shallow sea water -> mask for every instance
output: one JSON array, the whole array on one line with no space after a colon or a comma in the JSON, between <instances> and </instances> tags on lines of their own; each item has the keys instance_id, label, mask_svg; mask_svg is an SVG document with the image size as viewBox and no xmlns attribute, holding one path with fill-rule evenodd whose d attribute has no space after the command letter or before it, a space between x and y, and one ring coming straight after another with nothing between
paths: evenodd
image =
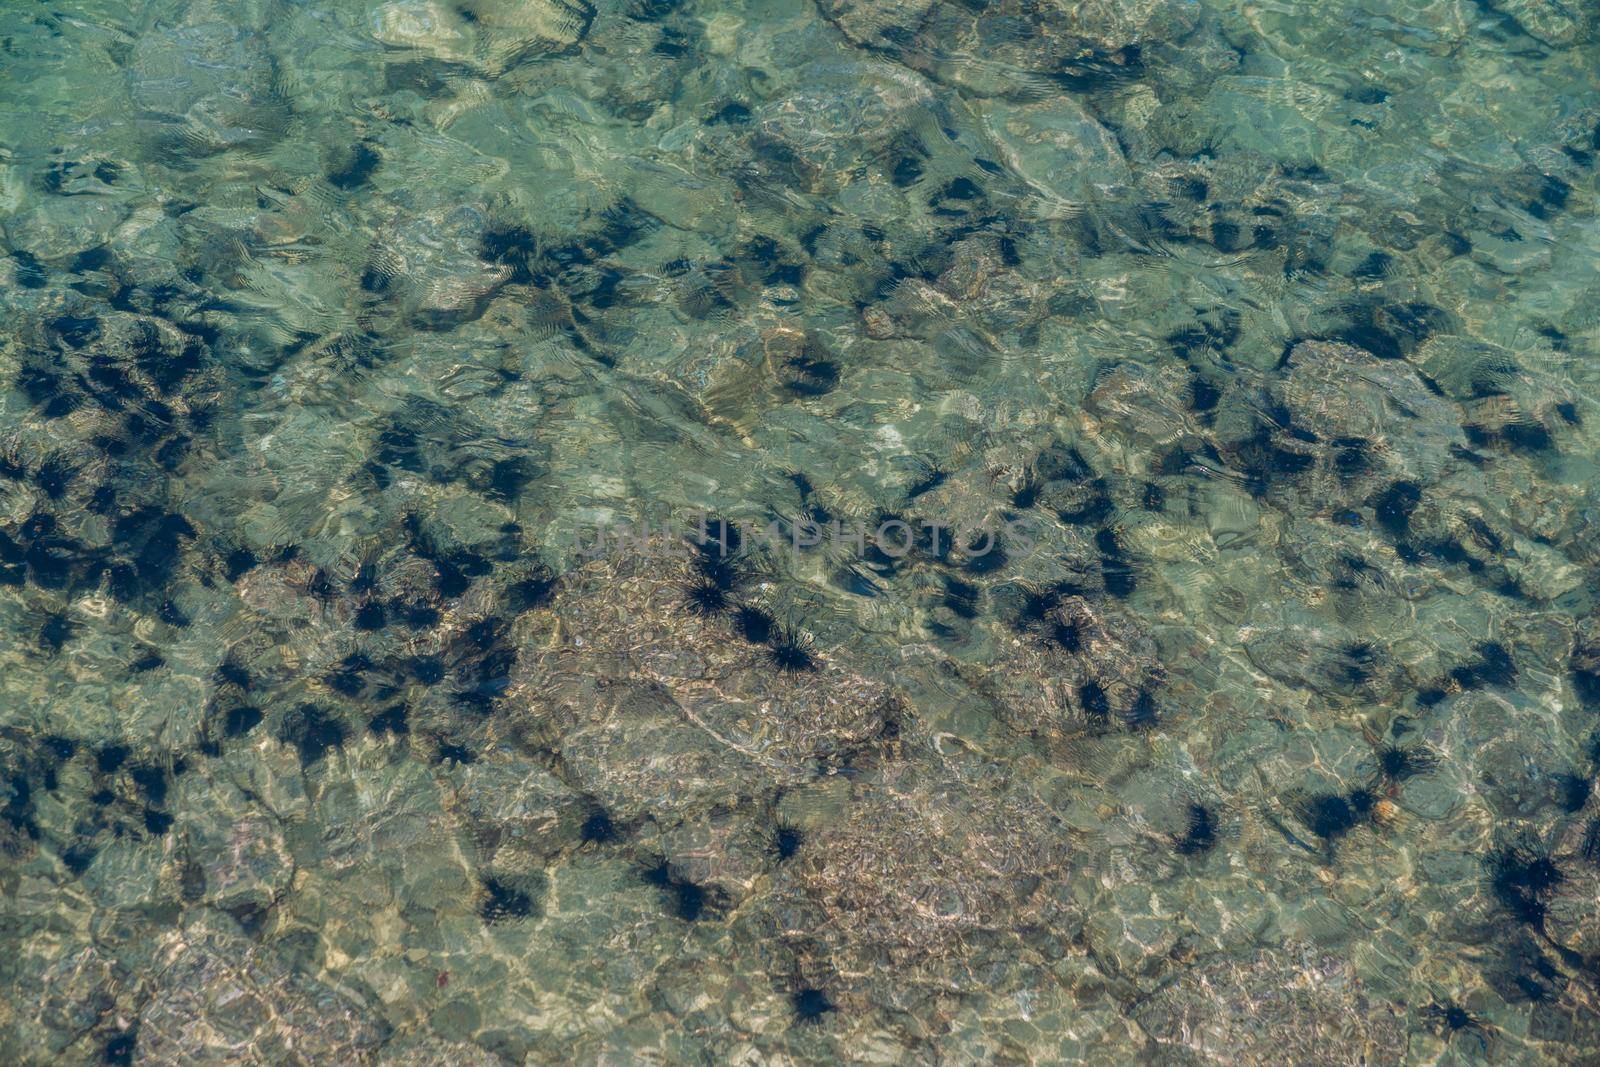
<instances>
[{"instance_id":1,"label":"shallow sea water","mask_svg":"<svg viewBox=\"0 0 1600 1067\"><path fill-rule=\"evenodd\" d=\"M1593 1063L1600 1059L1600 506L1596 492L1600 319L1600 11L1556 0L1437 2L463 0L5 3L0 35L0 1062L23 1064Z\"/></svg>"}]
</instances>

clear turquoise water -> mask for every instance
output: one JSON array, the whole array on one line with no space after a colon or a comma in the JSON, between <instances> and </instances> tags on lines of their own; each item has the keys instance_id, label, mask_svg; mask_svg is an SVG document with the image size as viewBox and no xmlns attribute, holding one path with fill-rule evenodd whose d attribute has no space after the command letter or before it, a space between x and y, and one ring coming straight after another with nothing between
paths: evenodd
<instances>
[{"instance_id":1,"label":"clear turquoise water","mask_svg":"<svg viewBox=\"0 0 1600 1067\"><path fill-rule=\"evenodd\" d=\"M0 887L0 1060L9 1063L1591 1063L1600 1057L1600 729L1596 154L1600 154L1600 13L1554 0L1410 3L1051 2L171 2L0 5Z\"/></svg>"}]
</instances>

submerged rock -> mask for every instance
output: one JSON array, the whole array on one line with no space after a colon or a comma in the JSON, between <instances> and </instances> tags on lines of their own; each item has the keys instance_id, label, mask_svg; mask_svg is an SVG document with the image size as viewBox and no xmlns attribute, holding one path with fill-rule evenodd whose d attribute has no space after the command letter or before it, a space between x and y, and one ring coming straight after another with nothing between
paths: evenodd
<instances>
[{"instance_id":1,"label":"submerged rock","mask_svg":"<svg viewBox=\"0 0 1600 1067\"><path fill-rule=\"evenodd\" d=\"M1568 47L1592 40L1595 27L1595 17L1588 6L1554 0L1497 0L1491 6L1513 18L1528 35L1554 47Z\"/></svg>"},{"instance_id":2,"label":"submerged rock","mask_svg":"<svg viewBox=\"0 0 1600 1067\"><path fill-rule=\"evenodd\" d=\"M231 22L198 20L145 31L136 38L127 64L130 100L154 125L153 130L170 162L178 163L229 150L261 151L286 133L292 118L288 103L279 93L271 59L261 35L251 27Z\"/></svg>"},{"instance_id":3,"label":"submerged rock","mask_svg":"<svg viewBox=\"0 0 1600 1067\"><path fill-rule=\"evenodd\" d=\"M1295 423L1323 438L1374 440L1409 457L1414 464L1436 465L1451 442L1463 442L1456 406L1430 388L1418 370L1404 361L1381 359L1350 344L1306 340L1289 349L1281 368L1281 375L1272 392L1293 415Z\"/></svg>"},{"instance_id":4,"label":"submerged rock","mask_svg":"<svg viewBox=\"0 0 1600 1067\"><path fill-rule=\"evenodd\" d=\"M706 616L689 600L692 590L708 581L682 547L669 555L647 553L598 559L563 576L545 611L530 616L522 633L516 682L509 697L531 737L559 752L570 779L603 800L615 818L630 819L649 813L672 819L703 808L731 792L757 795L809 777L872 747L899 712L893 690L850 669L846 650L810 650L783 624L750 603L748 619L734 606ZM785 648L799 653L785 661Z\"/></svg>"},{"instance_id":5,"label":"submerged rock","mask_svg":"<svg viewBox=\"0 0 1600 1067\"><path fill-rule=\"evenodd\" d=\"M444 206L416 215L401 214L380 231L360 282L363 288L392 302L398 311L418 327L426 329L447 329L480 316L492 295L513 276L511 267L486 261L480 256L488 223L482 212L471 206Z\"/></svg>"},{"instance_id":6,"label":"submerged rock","mask_svg":"<svg viewBox=\"0 0 1600 1067\"><path fill-rule=\"evenodd\" d=\"M1159 1045L1182 1051L1202 1062L1219 1064L1288 1062L1311 1065L1350 1065L1375 1062L1398 1062L1405 1055L1407 1027L1397 1007L1366 995L1350 961L1300 944L1284 950L1272 949L1241 961L1222 957L1200 963L1134 1009L1134 1017Z\"/></svg>"},{"instance_id":7,"label":"submerged rock","mask_svg":"<svg viewBox=\"0 0 1600 1067\"><path fill-rule=\"evenodd\" d=\"M1089 203L1130 183L1132 173L1114 136L1070 97L1055 96L1047 101L1023 106L992 100L982 106L985 127L997 146L1001 162L1052 203L1063 205Z\"/></svg>"},{"instance_id":8,"label":"submerged rock","mask_svg":"<svg viewBox=\"0 0 1600 1067\"><path fill-rule=\"evenodd\" d=\"M155 960L164 978L138 1015L136 1054L142 1062L217 1062L310 1064L332 1062L362 1062L370 1058L387 1035L387 1027L348 996L306 974L288 969L266 951L231 929L228 920L207 918L166 935Z\"/></svg>"},{"instance_id":9,"label":"submerged rock","mask_svg":"<svg viewBox=\"0 0 1600 1067\"><path fill-rule=\"evenodd\" d=\"M584 0L476 0L453 6L426 0L393 0L378 7L371 16L370 30L374 39L395 52L395 59L404 62L421 58L489 76L497 76L519 61L565 50L585 38L595 17L595 9Z\"/></svg>"},{"instance_id":10,"label":"submerged rock","mask_svg":"<svg viewBox=\"0 0 1600 1067\"><path fill-rule=\"evenodd\" d=\"M837 989L844 1004L912 1011L943 992L976 992L1000 977L994 969L1006 958L1028 970L1060 956L1083 920L1065 895L1063 877L1073 855L1065 825L1036 797L988 776L1003 773L998 767L928 771L908 763L890 763L854 787L845 813L808 833L805 848L776 874L772 899L764 903L765 924L794 953L805 977ZM896 976L890 984L879 979L885 972Z\"/></svg>"},{"instance_id":11,"label":"submerged rock","mask_svg":"<svg viewBox=\"0 0 1600 1067\"><path fill-rule=\"evenodd\" d=\"M1021 632L1006 634L1001 655L991 663L961 669L961 673L989 700L999 719L1047 744L1123 726L1132 729L1155 724L1154 693L1165 675L1154 640L1130 618L1105 604L1093 604L1079 595L1054 596L1044 593L1039 618L1022 620Z\"/></svg>"},{"instance_id":12,"label":"submerged rock","mask_svg":"<svg viewBox=\"0 0 1600 1067\"><path fill-rule=\"evenodd\" d=\"M971 5L909 0L889 4L844 0L828 0L820 5L825 15L854 43L888 51L933 77L982 93L1001 93L1063 85L1081 89L1138 76L1141 48L1181 36L1195 23L1194 6L1178 0L1136 0L1126 3L1073 0L1009 0L976 8Z\"/></svg>"},{"instance_id":13,"label":"submerged rock","mask_svg":"<svg viewBox=\"0 0 1600 1067\"><path fill-rule=\"evenodd\" d=\"M200 899L224 911L241 914L260 913L275 903L287 889L294 873L294 864L278 822L268 814L254 809L243 793L225 779L185 776L177 801L182 814L175 828L185 847L186 859L199 873L194 885L202 887Z\"/></svg>"}]
</instances>

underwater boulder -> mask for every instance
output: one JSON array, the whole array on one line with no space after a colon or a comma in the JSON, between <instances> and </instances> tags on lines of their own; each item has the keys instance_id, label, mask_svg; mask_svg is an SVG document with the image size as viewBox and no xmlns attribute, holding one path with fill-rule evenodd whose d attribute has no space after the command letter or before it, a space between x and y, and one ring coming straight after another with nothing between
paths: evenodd
<instances>
[{"instance_id":1,"label":"underwater boulder","mask_svg":"<svg viewBox=\"0 0 1600 1067\"><path fill-rule=\"evenodd\" d=\"M372 925L385 921L378 909L397 908L405 912L461 914L471 911L474 877L467 843L472 840L431 767L416 760L388 761L356 757L329 764L307 778L312 779L314 808L308 821L318 830L315 842L295 840L296 848L305 850L298 858L313 871L288 910L311 921L324 914L343 912L346 927L337 937L350 939L352 951Z\"/></svg>"},{"instance_id":2,"label":"underwater boulder","mask_svg":"<svg viewBox=\"0 0 1600 1067\"><path fill-rule=\"evenodd\" d=\"M477 49L472 25L462 14L462 7L453 8L433 0L392 0L377 7L370 16L370 30L373 38L380 44L403 54L421 56L440 62L472 66Z\"/></svg>"},{"instance_id":3,"label":"underwater boulder","mask_svg":"<svg viewBox=\"0 0 1600 1067\"><path fill-rule=\"evenodd\" d=\"M1591 5L1568 3L1561 0L1495 0L1489 6L1511 17L1527 34L1552 47L1565 48L1592 41L1597 19Z\"/></svg>"},{"instance_id":4,"label":"underwater boulder","mask_svg":"<svg viewBox=\"0 0 1600 1067\"><path fill-rule=\"evenodd\" d=\"M231 919L205 912L198 919L164 935L155 951L155 964L165 978L139 1010L135 1051L142 1062L362 1062L372 1057L388 1033L387 1025L350 997L300 970L292 970L271 953L241 934Z\"/></svg>"},{"instance_id":5,"label":"underwater boulder","mask_svg":"<svg viewBox=\"0 0 1600 1067\"><path fill-rule=\"evenodd\" d=\"M976 690L988 699L1000 720L1047 743L1118 727L1137 728L1155 721L1153 694L1165 674L1154 639L1129 616L1104 603L1092 604L1082 596L1068 595L1048 599L1038 618L1004 637L999 656L982 665L962 665L958 670Z\"/></svg>"},{"instance_id":6,"label":"underwater boulder","mask_svg":"<svg viewBox=\"0 0 1600 1067\"><path fill-rule=\"evenodd\" d=\"M981 5L903 0L888 4L861 0L828 0L819 5L827 18L851 41L864 47L886 50L908 65L936 79L981 94L1006 94L1060 87L1087 90L1139 76L1142 48L1180 37L1195 24L1193 5L1177 0L1046 0L1007 0Z\"/></svg>"},{"instance_id":7,"label":"underwater boulder","mask_svg":"<svg viewBox=\"0 0 1600 1067\"><path fill-rule=\"evenodd\" d=\"M562 52L581 41L589 32L597 10L584 0L478 0L451 6L428 0L392 0L377 7L370 16L369 28L372 37L386 48L397 63L423 61L495 78L521 61Z\"/></svg>"},{"instance_id":8,"label":"underwater boulder","mask_svg":"<svg viewBox=\"0 0 1600 1067\"><path fill-rule=\"evenodd\" d=\"M1600 959L1600 808L1591 803L1585 810L1574 813L1556 841L1554 858L1561 877L1544 902L1544 931L1554 943L1591 961Z\"/></svg>"},{"instance_id":9,"label":"underwater boulder","mask_svg":"<svg viewBox=\"0 0 1600 1067\"><path fill-rule=\"evenodd\" d=\"M174 830L186 843L188 861L197 868L203 887L201 899L223 911L261 911L271 906L287 891L295 866L277 819L251 801L228 778L197 773L183 777L174 810L180 813Z\"/></svg>"},{"instance_id":10,"label":"underwater boulder","mask_svg":"<svg viewBox=\"0 0 1600 1067\"><path fill-rule=\"evenodd\" d=\"M419 328L445 330L479 317L496 291L513 277L512 267L483 260L480 254L488 224L485 215L477 207L444 205L418 214L398 213L384 226L369 253L368 262L361 279L362 288L392 303L398 312Z\"/></svg>"},{"instance_id":11,"label":"underwater boulder","mask_svg":"<svg viewBox=\"0 0 1600 1067\"><path fill-rule=\"evenodd\" d=\"M779 197L801 193L835 192L864 163L880 164L897 137L915 136L914 130L931 126L935 120L932 86L915 74L882 62L833 62L809 65L803 87L759 105L732 141L720 136L709 145L721 159L719 166L751 190L765 190Z\"/></svg>"},{"instance_id":12,"label":"underwater boulder","mask_svg":"<svg viewBox=\"0 0 1600 1067\"><path fill-rule=\"evenodd\" d=\"M118 198L107 196L82 197L65 196L34 199L4 221L5 242L11 253L17 284L25 288L44 288L52 268L63 269L72 264L70 258L102 246L123 226L130 213L127 205Z\"/></svg>"},{"instance_id":13,"label":"underwater boulder","mask_svg":"<svg viewBox=\"0 0 1600 1067\"><path fill-rule=\"evenodd\" d=\"M381 1056L377 1061L379 1067L500 1067L505 1062L502 1058L476 1045L463 1041L447 1041L434 1035L412 1034L384 1045Z\"/></svg>"},{"instance_id":14,"label":"underwater boulder","mask_svg":"<svg viewBox=\"0 0 1600 1067\"><path fill-rule=\"evenodd\" d=\"M997 766L931 772L912 764L890 762L852 787L849 808L808 832L806 846L775 873L771 897L762 902L763 921L797 958L803 974L815 983L832 981L847 1001L912 1012L944 991L978 992L997 976L996 963L1058 954L1083 921L1066 896L1064 878L1073 855L1066 827L1046 805L1022 788L1007 788L1005 770Z\"/></svg>"},{"instance_id":15,"label":"underwater boulder","mask_svg":"<svg viewBox=\"0 0 1600 1067\"><path fill-rule=\"evenodd\" d=\"M196 20L151 29L136 36L126 65L130 100L149 124L166 160L180 167L192 159L230 150L258 152L285 135L293 119L289 103L279 92L273 61L259 32L240 22L203 20L204 5Z\"/></svg>"},{"instance_id":16,"label":"underwater boulder","mask_svg":"<svg viewBox=\"0 0 1600 1067\"><path fill-rule=\"evenodd\" d=\"M1084 402L1084 410L1094 418L1093 429L1107 436L1131 444L1140 455L1162 456L1179 438L1195 429L1191 417L1185 412L1188 375L1181 367L1170 363L1155 367L1128 362L1107 369L1097 377L1092 391Z\"/></svg>"},{"instance_id":17,"label":"underwater boulder","mask_svg":"<svg viewBox=\"0 0 1600 1067\"><path fill-rule=\"evenodd\" d=\"M1224 954L1195 964L1134 1008L1134 1017L1159 1046L1192 1062L1212 1064L1289 1063L1318 1066L1403 1061L1407 1048L1407 1026L1401 1008L1364 991L1352 961L1303 943L1267 949L1241 959Z\"/></svg>"},{"instance_id":18,"label":"underwater boulder","mask_svg":"<svg viewBox=\"0 0 1600 1067\"><path fill-rule=\"evenodd\" d=\"M520 653L513 687L505 699L530 737L560 750L572 776L620 821L651 813L670 822L734 791L753 796L811 776L818 765L847 759L879 738L898 706L891 688L852 671L845 651L812 651L802 645L790 656L786 626L769 618L760 634L741 622L735 605L705 615L689 598L705 578L684 548L652 551L617 551L564 574L552 594L548 611L531 612L518 627Z\"/></svg>"},{"instance_id":19,"label":"underwater boulder","mask_svg":"<svg viewBox=\"0 0 1600 1067\"><path fill-rule=\"evenodd\" d=\"M487 852L509 843L544 860L581 841L587 811L582 799L538 763L506 753L498 753L457 769L450 777L454 780L457 799L466 812L476 840Z\"/></svg>"},{"instance_id":20,"label":"underwater boulder","mask_svg":"<svg viewBox=\"0 0 1600 1067\"><path fill-rule=\"evenodd\" d=\"M565 52L586 38L596 18L597 8L587 0L470 0L457 8L477 31L485 64L490 74L504 71L518 63Z\"/></svg>"},{"instance_id":21,"label":"underwater boulder","mask_svg":"<svg viewBox=\"0 0 1600 1067\"><path fill-rule=\"evenodd\" d=\"M1131 183L1130 168L1114 136L1069 96L1058 95L1034 104L1018 104L996 100L983 102L981 110L985 130L997 148L1001 162L1051 205L1092 203Z\"/></svg>"},{"instance_id":22,"label":"underwater boulder","mask_svg":"<svg viewBox=\"0 0 1600 1067\"><path fill-rule=\"evenodd\" d=\"M30 1066L63 1063L73 1058L67 1051L80 1042L115 1006L122 983L121 966L113 954L101 946L80 944L46 934L34 938L29 948L9 963L2 987L9 1001L7 1009L0 1009L0 1054L7 1062ZM51 917L52 924L61 921L59 912ZM9 913L8 921L18 921Z\"/></svg>"},{"instance_id":23,"label":"underwater boulder","mask_svg":"<svg viewBox=\"0 0 1600 1067\"><path fill-rule=\"evenodd\" d=\"M1458 407L1429 387L1418 370L1405 361L1381 359L1351 344L1304 340L1289 350L1270 391L1297 428L1324 442L1362 442L1362 448L1378 457L1391 453L1411 473L1425 473L1438 467L1452 444L1465 444Z\"/></svg>"}]
</instances>

